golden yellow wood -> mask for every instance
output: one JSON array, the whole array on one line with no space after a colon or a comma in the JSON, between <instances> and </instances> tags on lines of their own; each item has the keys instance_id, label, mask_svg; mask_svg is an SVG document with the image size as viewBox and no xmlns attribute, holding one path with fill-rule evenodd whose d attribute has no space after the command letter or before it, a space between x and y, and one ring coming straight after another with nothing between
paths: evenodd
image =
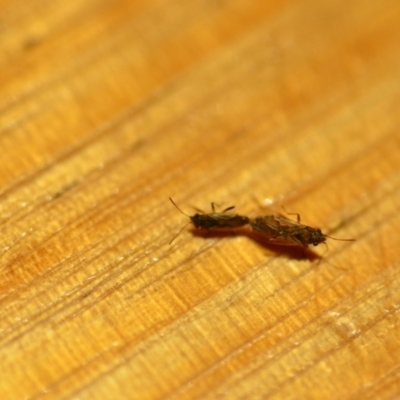
<instances>
[{"instance_id":1,"label":"golden yellow wood","mask_svg":"<svg viewBox=\"0 0 400 400\"><path fill-rule=\"evenodd\" d=\"M367 2L359 0L239 1L193 0L99 1L5 1L0 1L0 154L0 235L0 399L390 399L400 396L400 239L400 89L400 5L399 1ZM169 245L171 239L188 220L167 200L170 196L190 215L194 206L208 211L211 201L226 207L234 204L238 213L254 216L282 209L301 214L302 222L340 238L357 238L355 242L328 241L328 251L323 245L315 248L316 257L305 258L301 252L264 246L247 236L216 235L202 238L186 229ZM269 210L260 206L266 201L274 205Z\"/></svg>"}]
</instances>

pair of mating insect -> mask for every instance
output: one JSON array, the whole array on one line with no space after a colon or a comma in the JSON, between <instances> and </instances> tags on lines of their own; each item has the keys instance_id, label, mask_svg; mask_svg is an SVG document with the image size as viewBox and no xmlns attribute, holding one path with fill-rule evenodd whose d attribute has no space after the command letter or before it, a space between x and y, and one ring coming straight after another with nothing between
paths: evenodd
<instances>
[{"instance_id":1,"label":"pair of mating insect","mask_svg":"<svg viewBox=\"0 0 400 400\"><path fill-rule=\"evenodd\" d=\"M237 214L228 213L236 207L232 206L225 209L220 213L215 212L215 203L211 203L212 213L198 213L192 216L187 215L178 207L171 197L170 199L173 205L183 214L190 218L191 221L196 229L215 230L231 230L249 225L254 232L259 235L268 242L272 244L287 246L299 246L307 249L310 244L316 246L321 243L325 242L327 238L346 241L352 241L355 239L339 239L331 237L322 233L320 229L310 227L300 223L300 215L297 213L297 222L291 220L279 214L271 215L267 215L251 218ZM175 239L175 236L170 243Z\"/></svg>"}]
</instances>

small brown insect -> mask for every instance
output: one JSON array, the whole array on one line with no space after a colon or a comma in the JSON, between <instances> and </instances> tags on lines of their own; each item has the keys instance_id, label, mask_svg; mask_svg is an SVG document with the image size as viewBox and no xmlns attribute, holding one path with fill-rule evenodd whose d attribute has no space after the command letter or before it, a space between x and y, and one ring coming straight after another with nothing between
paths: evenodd
<instances>
[{"instance_id":1,"label":"small brown insect","mask_svg":"<svg viewBox=\"0 0 400 400\"><path fill-rule=\"evenodd\" d=\"M322 231L318 228L313 228L300 223L300 215L296 213L297 217L297 222L291 220L280 215L270 215L257 217L250 220L250 225L254 231L260 234L272 244L288 246L300 246L307 249L310 244L316 246L321 243L325 242L327 237L328 238L345 241L352 241L355 239L340 239L331 237L322 233Z\"/></svg>"},{"instance_id":2,"label":"small brown insect","mask_svg":"<svg viewBox=\"0 0 400 400\"><path fill-rule=\"evenodd\" d=\"M228 207L220 213L215 212L215 203L211 203L212 213L197 213L192 216L188 215L181 210L171 198L169 198L172 203L181 213L189 218L193 224L196 229L206 229L204 230L219 229L221 230L226 229L231 229L241 227L249 223L250 219L248 217L235 214L227 213L236 207L232 206ZM171 241L171 243L186 225L185 225Z\"/></svg>"}]
</instances>

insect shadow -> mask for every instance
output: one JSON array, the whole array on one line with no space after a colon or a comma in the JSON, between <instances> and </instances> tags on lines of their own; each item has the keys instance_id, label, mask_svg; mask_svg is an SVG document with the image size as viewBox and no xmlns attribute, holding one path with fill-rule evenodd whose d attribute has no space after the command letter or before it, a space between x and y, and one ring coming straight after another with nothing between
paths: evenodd
<instances>
[{"instance_id":1,"label":"insect shadow","mask_svg":"<svg viewBox=\"0 0 400 400\"><path fill-rule=\"evenodd\" d=\"M272 253L279 255L284 255L291 259L300 260L310 260L308 261L322 260L323 256L319 254L309 247L299 246L294 245L290 246L278 243L274 243L266 238L261 234L253 230L249 230L244 234L260 246Z\"/></svg>"}]
</instances>

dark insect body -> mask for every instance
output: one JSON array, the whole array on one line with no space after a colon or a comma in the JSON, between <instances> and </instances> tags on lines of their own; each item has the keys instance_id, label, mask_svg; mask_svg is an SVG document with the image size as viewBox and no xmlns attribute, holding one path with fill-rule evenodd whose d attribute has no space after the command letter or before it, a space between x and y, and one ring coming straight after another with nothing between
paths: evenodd
<instances>
[{"instance_id":1,"label":"dark insect body","mask_svg":"<svg viewBox=\"0 0 400 400\"><path fill-rule=\"evenodd\" d=\"M190 216L184 213L179 208L174 201L170 197L170 200L177 209L183 214L190 218L191 221L196 229L204 229L208 230L213 229L228 229L240 227L250 223L250 218L236 214L228 213L227 212L235 208L231 206L225 209L220 213L215 212L215 203L211 203L212 213L198 213L192 216Z\"/></svg>"},{"instance_id":2,"label":"dark insect body","mask_svg":"<svg viewBox=\"0 0 400 400\"><path fill-rule=\"evenodd\" d=\"M215 211L215 203L211 203L212 213L197 213L192 216L188 215L181 210L171 198L169 198L173 205L183 214L188 217L196 229L213 230L231 230L242 227L248 224L251 226L252 231L256 233L271 244L302 247L306 249L311 245L316 246L321 243L325 243L327 238L343 241L353 241L356 239L342 239L336 238L326 235L318 228L314 228L300 223L300 215L297 213L297 222L287 218L279 214L259 216L255 218L251 218L237 214L228 213L236 207L232 206L228 207L219 213ZM170 242L171 243L187 225L185 225Z\"/></svg>"},{"instance_id":3,"label":"dark insect body","mask_svg":"<svg viewBox=\"0 0 400 400\"><path fill-rule=\"evenodd\" d=\"M208 230L213 229L230 229L240 227L246 225L250 221L248 217L235 214L226 213L234 208L233 206L227 208L220 213L214 212L214 207L212 213L206 214L200 214L198 213L194 215L189 217L196 229L204 229ZM212 207L214 204L212 202Z\"/></svg>"},{"instance_id":4,"label":"dark insect body","mask_svg":"<svg viewBox=\"0 0 400 400\"><path fill-rule=\"evenodd\" d=\"M273 244L288 246L300 246L307 249L310 244L316 246L321 243L325 243L327 238L331 238L336 240L351 241L355 239L339 239L331 237L322 233L320 229L311 227L300 223L300 217L297 213L297 222L291 220L280 215L270 215L257 217L250 220L250 224L253 230L259 234L269 242Z\"/></svg>"},{"instance_id":5,"label":"dark insect body","mask_svg":"<svg viewBox=\"0 0 400 400\"><path fill-rule=\"evenodd\" d=\"M215 212L215 203L211 203L212 213L197 213L192 216L185 214L176 204L171 198L169 198L172 203L179 211L190 219L196 229L215 230L219 229L221 230L238 228L250 223L250 218L236 214L229 213L227 212L235 208L231 206L225 209L220 213ZM171 243L186 225L185 225L171 241Z\"/></svg>"}]
</instances>

